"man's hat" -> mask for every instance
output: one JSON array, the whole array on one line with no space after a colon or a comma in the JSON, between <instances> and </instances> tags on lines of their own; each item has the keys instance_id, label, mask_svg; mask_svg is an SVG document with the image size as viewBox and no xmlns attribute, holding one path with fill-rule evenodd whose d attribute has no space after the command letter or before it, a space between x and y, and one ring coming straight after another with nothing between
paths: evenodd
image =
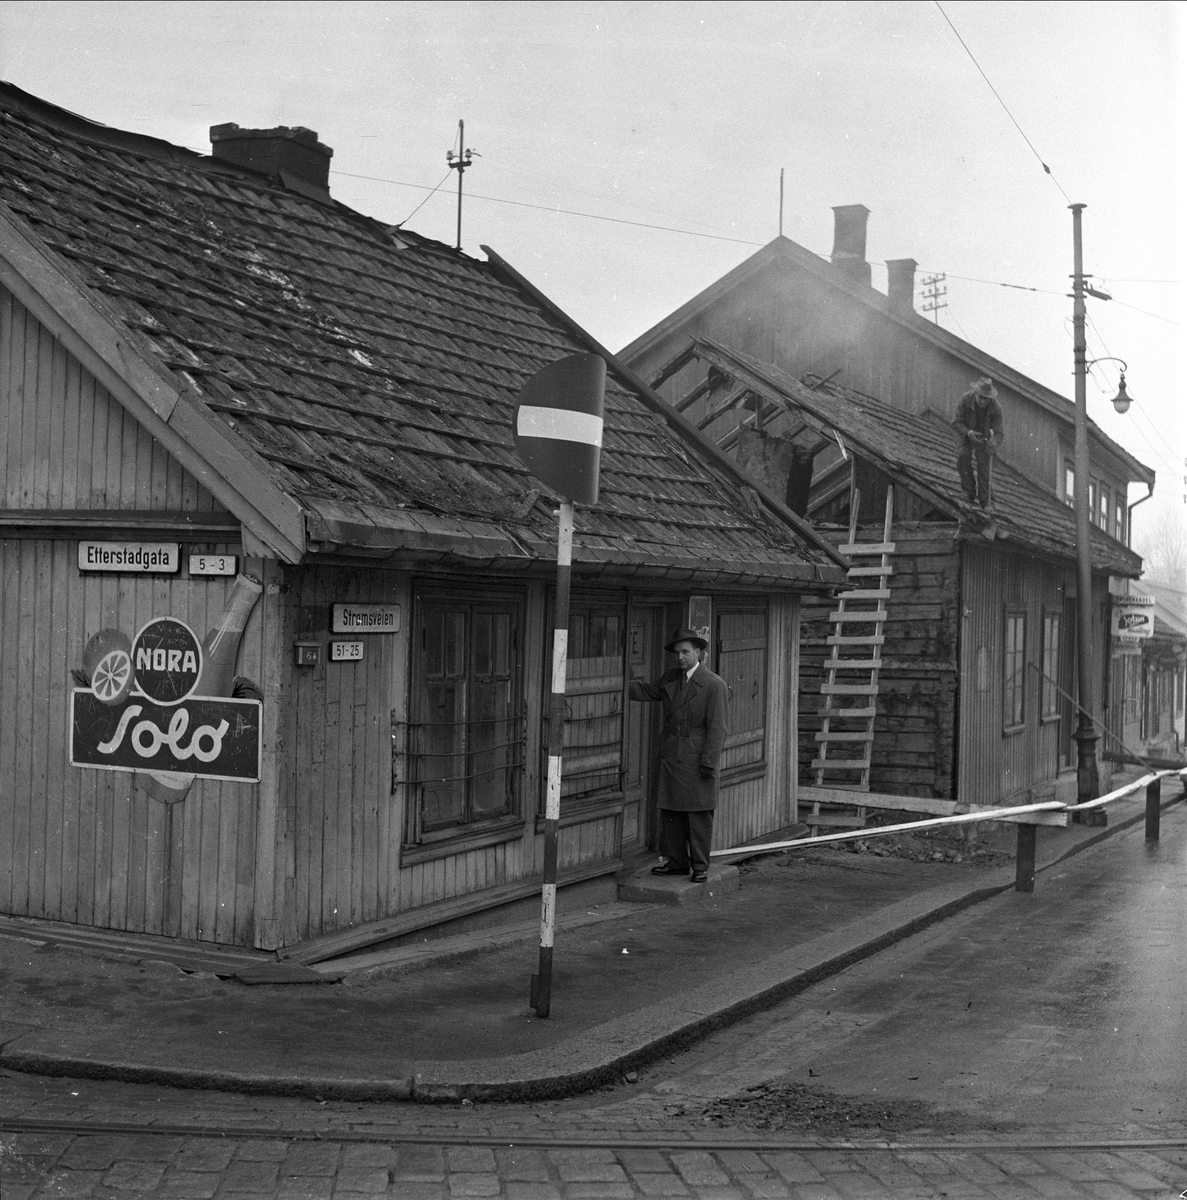
<instances>
[{"instance_id":1,"label":"man's hat","mask_svg":"<svg viewBox=\"0 0 1187 1200\"><path fill-rule=\"evenodd\" d=\"M991 380L987 377L982 377L973 383L973 390L982 397L997 398L997 392Z\"/></svg>"},{"instance_id":2,"label":"man's hat","mask_svg":"<svg viewBox=\"0 0 1187 1200\"><path fill-rule=\"evenodd\" d=\"M708 642L695 631L687 627L676 631L665 648L669 652L675 653L675 647L679 642L688 641L701 650L707 650Z\"/></svg>"}]
</instances>

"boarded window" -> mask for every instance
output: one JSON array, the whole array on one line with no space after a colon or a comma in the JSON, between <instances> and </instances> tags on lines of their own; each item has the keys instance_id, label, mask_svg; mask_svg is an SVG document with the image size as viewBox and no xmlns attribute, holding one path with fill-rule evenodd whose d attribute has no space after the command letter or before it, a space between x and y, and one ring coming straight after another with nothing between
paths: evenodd
<instances>
[{"instance_id":1,"label":"boarded window","mask_svg":"<svg viewBox=\"0 0 1187 1200\"><path fill-rule=\"evenodd\" d=\"M717 610L716 662L709 664L726 682L730 690L729 729L721 762L721 770L752 767L765 762L765 728L767 705L767 614L765 606L741 608L725 607L719 604Z\"/></svg>"},{"instance_id":2,"label":"boarded window","mask_svg":"<svg viewBox=\"0 0 1187 1200\"><path fill-rule=\"evenodd\" d=\"M414 644L411 710L414 715L407 731L407 781L416 802L409 806L415 823L409 841L418 841L425 835L461 832L516 811L518 781L522 766L523 722L518 696L517 633L520 615L515 602L468 603L453 597L427 594L419 597L417 637Z\"/></svg>"},{"instance_id":3,"label":"boarded window","mask_svg":"<svg viewBox=\"0 0 1187 1200\"><path fill-rule=\"evenodd\" d=\"M1003 703L1003 725L1007 731L1022 727L1025 719L1025 685L1026 615L1024 611L1007 610L1005 617L1004 642Z\"/></svg>"},{"instance_id":4,"label":"boarded window","mask_svg":"<svg viewBox=\"0 0 1187 1200\"><path fill-rule=\"evenodd\" d=\"M622 793L623 717L625 632L625 605L618 603L576 603L570 605L565 719L561 798L563 810L588 800L602 800Z\"/></svg>"},{"instance_id":5,"label":"boarded window","mask_svg":"<svg viewBox=\"0 0 1187 1200\"><path fill-rule=\"evenodd\" d=\"M1062 613L1058 611L1045 611L1043 621L1041 715L1043 719L1059 717L1061 709L1061 700L1058 688L1058 682L1060 675L1060 662L1062 631Z\"/></svg>"}]
</instances>

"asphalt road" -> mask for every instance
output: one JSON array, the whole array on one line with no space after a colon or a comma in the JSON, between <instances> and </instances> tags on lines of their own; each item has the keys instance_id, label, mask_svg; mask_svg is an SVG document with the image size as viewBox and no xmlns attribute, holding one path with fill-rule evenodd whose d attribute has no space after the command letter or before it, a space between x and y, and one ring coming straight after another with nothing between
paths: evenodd
<instances>
[{"instance_id":1,"label":"asphalt road","mask_svg":"<svg viewBox=\"0 0 1187 1200\"><path fill-rule=\"evenodd\" d=\"M432 1200L475 1194L514 1200L598 1200L672 1194L704 1200L989 1197L997 1200L1174 1198L1187 1184L1187 808L1164 813L1162 843L1148 848L1138 826L1044 873L1033 895L1007 893L918 935L613 1090L546 1105L371 1105L299 1101L0 1074L0 1199L10 1200L66 1195L104 1197L392 1197Z\"/></svg>"},{"instance_id":2,"label":"asphalt road","mask_svg":"<svg viewBox=\"0 0 1187 1200\"><path fill-rule=\"evenodd\" d=\"M1152 1130L1187 1135L1187 813L1179 806L1164 816L1161 842L1148 846L1139 825L1041 875L1034 894L1009 892L915 936L693 1050L668 1079L647 1078L650 1099L691 1108L746 1088L767 1088L751 1108L776 1129L778 1089L826 1088L855 1099L910 1102L938 1109L928 1123L940 1130L1047 1131L1063 1137L1114 1138Z\"/></svg>"}]
</instances>

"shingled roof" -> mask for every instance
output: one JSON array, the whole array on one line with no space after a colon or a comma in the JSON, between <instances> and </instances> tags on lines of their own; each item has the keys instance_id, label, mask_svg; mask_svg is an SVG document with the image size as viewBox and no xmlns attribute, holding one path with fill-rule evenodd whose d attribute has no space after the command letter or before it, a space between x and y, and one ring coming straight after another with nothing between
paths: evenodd
<instances>
[{"instance_id":1,"label":"shingled roof","mask_svg":"<svg viewBox=\"0 0 1187 1200\"><path fill-rule=\"evenodd\" d=\"M952 425L934 411L917 416L873 398L820 380L795 381L775 367L730 350L709 339L695 339L689 350L699 359L723 372L777 408L807 414L819 428L839 432L853 451L957 521L968 513L956 465L956 450ZM998 540L1024 550L1076 561L1075 510L998 458L993 472L994 514ZM1093 525L1091 532L1092 569L1118 576L1138 577L1143 560L1126 546Z\"/></svg>"},{"instance_id":2,"label":"shingled roof","mask_svg":"<svg viewBox=\"0 0 1187 1200\"><path fill-rule=\"evenodd\" d=\"M806 523L747 482L736 466L491 251L485 263L438 243L370 219L279 174L270 177L146 137L107 129L0 83L0 269L42 298L56 334L100 357L122 386L115 394L242 522L245 534L261 550L297 563L318 550L417 560L529 566L555 557L555 502L525 470L512 444L511 423L518 390L541 366L574 352L595 349L609 360L600 504L578 510L574 562L584 570L675 575L693 580L793 586L830 585L844 577L840 560Z\"/></svg>"}]
</instances>

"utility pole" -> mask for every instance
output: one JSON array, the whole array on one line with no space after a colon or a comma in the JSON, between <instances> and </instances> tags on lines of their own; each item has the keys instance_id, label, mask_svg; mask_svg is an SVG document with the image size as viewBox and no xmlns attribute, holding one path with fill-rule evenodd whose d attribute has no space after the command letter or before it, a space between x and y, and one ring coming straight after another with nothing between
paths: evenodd
<instances>
[{"instance_id":1,"label":"utility pole","mask_svg":"<svg viewBox=\"0 0 1187 1200\"><path fill-rule=\"evenodd\" d=\"M939 273L923 277L922 283L923 287L922 295L925 302L920 306L923 312L933 312L935 323L939 324L938 311L948 306L942 299L947 293L947 289L939 287L946 279L946 274Z\"/></svg>"},{"instance_id":2,"label":"utility pole","mask_svg":"<svg viewBox=\"0 0 1187 1200\"><path fill-rule=\"evenodd\" d=\"M1090 468L1087 423L1086 378L1086 317L1085 294L1092 291L1086 284L1083 266L1081 215L1085 204L1072 204L1074 273L1073 277L1073 343L1075 392L1074 499L1077 552L1077 627L1076 631L1078 724L1074 735L1078 748L1077 771L1077 800L1081 804L1099 795L1099 775L1096 754L1097 735L1093 724L1094 696L1093 616L1089 497ZM1102 809L1072 815L1086 824L1103 823L1104 813Z\"/></svg>"},{"instance_id":3,"label":"utility pole","mask_svg":"<svg viewBox=\"0 0 1187 1200\"><path fill-rule=\"evenodd\" d=\"M458 150L456 154L452 149L447 152L447 162L450 168L458 170L457 234L456 249L461 250L462 240L463 177L465 169L471 165L472 151L464 145L464 120L459 120L458 127Z\"/></svg>"}]
</instances>

